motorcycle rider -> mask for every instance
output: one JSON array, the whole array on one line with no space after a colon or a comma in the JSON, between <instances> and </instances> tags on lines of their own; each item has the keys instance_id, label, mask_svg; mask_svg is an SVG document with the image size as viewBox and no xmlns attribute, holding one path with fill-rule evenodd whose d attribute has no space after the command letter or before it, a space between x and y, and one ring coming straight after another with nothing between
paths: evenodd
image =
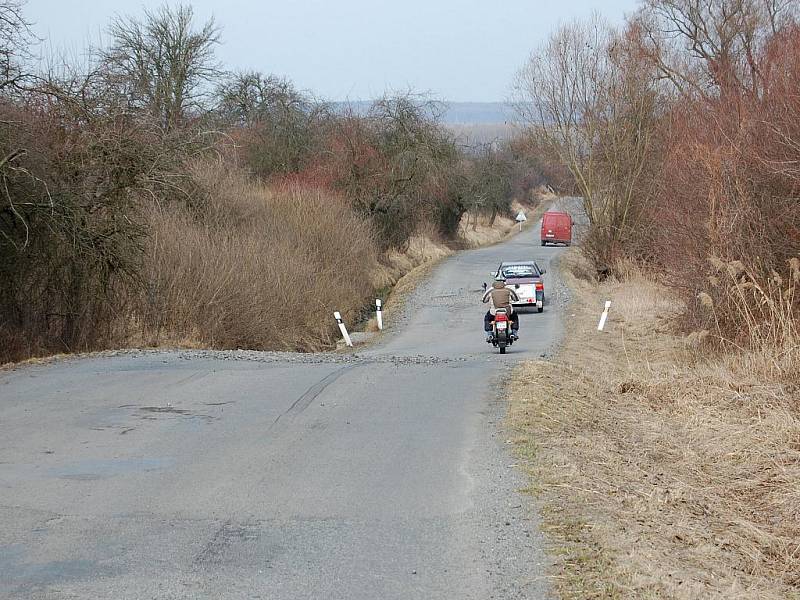
<instances>
[{"instance_id":1,"label":"motorcycle rider","mask_svg":"<svg viewBox=\"0 0 800 600\"><path fill-rule=\"evenodd\" d=\"M484 329L487 334L487 341L492 340L492 325L497 308L505 308L511 319L511 334L514 339L518 339L519 320L518 316L513 310L512 301L519 301L519 297L513 289L506 287L505 283L507 278L501 272L497 274L494 282L490 288L486 290L482 300L483 303L490 303L490 307L484 318Z\"/></svg>"}]
</instances>

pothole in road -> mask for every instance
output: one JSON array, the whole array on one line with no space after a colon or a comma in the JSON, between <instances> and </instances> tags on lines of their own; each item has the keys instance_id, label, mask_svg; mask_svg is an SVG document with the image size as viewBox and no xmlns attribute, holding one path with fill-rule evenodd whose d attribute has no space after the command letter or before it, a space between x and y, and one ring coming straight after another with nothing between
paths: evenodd
<instances>
[{"instance_id":1,"label":"pothole in road","mask_svg":"<svg viewBox=\"0 0 800 600\"><path fill-rule=\"evenodd\" d=\"M193 412L192 410L178 408L170 405L165 406L147 406L139 407L138 410L141 419L150 420L155 420L160 415L167 417L171 416L182 417L189 419L197 418L208 422L217 418L210 415Z\"/></svg>"}]
</instances>

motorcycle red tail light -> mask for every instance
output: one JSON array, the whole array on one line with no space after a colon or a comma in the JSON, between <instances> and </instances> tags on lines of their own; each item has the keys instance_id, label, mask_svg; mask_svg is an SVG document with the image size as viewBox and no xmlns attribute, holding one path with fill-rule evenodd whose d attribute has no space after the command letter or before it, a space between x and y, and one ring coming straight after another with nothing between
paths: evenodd
<instances>
[{"instance_id":1,"label":"motorcycle red tail light","mask_svg":"<svg viewBox=\"0 0 800 600\"><path fill-rule=\"evenodd\" d=\"M498 321L507 321L508 319L507 315L503 314L497 314L495 320Z\"/></svg>"}]
</instances>

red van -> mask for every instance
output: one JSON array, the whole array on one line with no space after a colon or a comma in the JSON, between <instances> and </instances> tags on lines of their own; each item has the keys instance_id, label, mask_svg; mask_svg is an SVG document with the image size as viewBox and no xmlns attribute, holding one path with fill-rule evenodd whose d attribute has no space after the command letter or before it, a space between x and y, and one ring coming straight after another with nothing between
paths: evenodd
<instances>
[{"instance_id":1,"label":"red van","mask_svg":"<svg viewBox=\"0 0 800 600\"><path fill-rule=\"evenodd\" d=\"M569 246L572 240L572 232L573 220L569 213L565 212L550 211L544 213L542 220L541 235L541 245L544 246L548 243L562 243Z\"/></svg>"}]
</instances>

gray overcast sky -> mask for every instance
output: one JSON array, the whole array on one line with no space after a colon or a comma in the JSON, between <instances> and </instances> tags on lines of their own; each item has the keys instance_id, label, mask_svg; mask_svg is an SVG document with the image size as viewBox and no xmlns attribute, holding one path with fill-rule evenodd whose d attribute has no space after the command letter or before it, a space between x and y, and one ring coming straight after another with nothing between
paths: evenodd
<instances>
[{"instance_id":1,"label":"gray overcast sky","mask_svg":"<svg viewBox=\"0 0 800 600\"><path fill-rule=\"evenodd\" d=\"M369 99L385 91L409 89L431 93L435 98L458 101L496 101L506 99L512 78L531 51L560 23L596 10L615 23L634 10L638 0L500 0L496 3L485 0L281 0L192 0L199 23L213 15L222 29L222 43L217 52L226 68L253 69L290 78L299 86L327 99ZM154 8L164 3L159 0L109 0L81 1L59 0L28 0L25 10L39 36L49 38L49 46L76 53L90 41L97 44L111 16L118 13L140 15L144 6Z\"/></svg>"}]
</instances>

